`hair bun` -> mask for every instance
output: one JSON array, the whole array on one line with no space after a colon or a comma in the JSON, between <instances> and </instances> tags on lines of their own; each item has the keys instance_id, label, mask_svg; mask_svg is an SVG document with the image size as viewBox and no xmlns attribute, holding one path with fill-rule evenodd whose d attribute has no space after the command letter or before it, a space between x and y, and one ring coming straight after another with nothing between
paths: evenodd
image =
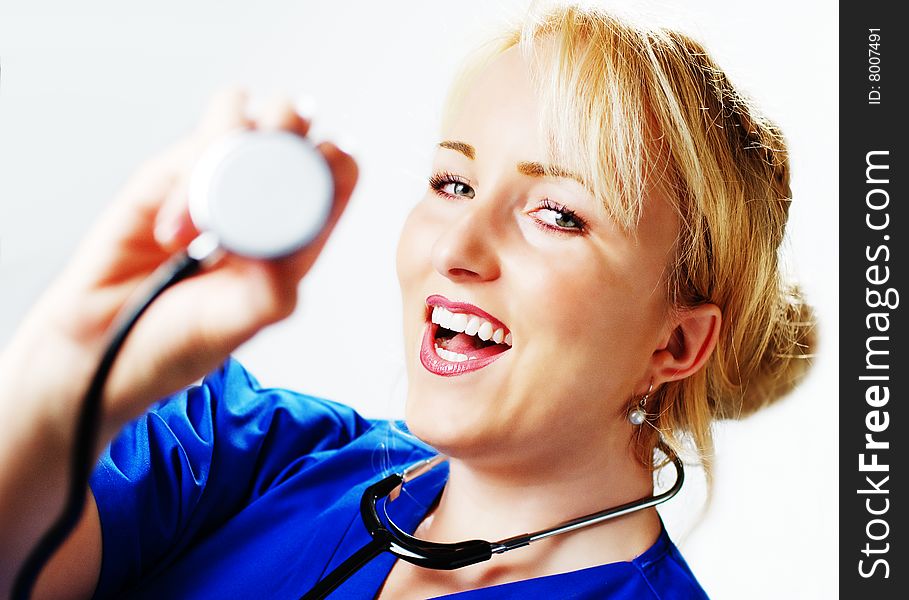
<instances>
[{"instance_id":1,"label":"hair bun","mask_svg":"<svg viewBox=\"0 0 909 600\"><path fill-rule=\"evenodd\" d=\"M791 285L781 289L771 317L772 326L767 329L767 335L755 335L752 340L744 336L729 355L734 359L719 365L708 382L708 391L715 417L719 419L741 419L785 396L803 379L811 363L817 343L816 323L813 310L805 300L798 286Z\"/></svg>"}]
</instances>

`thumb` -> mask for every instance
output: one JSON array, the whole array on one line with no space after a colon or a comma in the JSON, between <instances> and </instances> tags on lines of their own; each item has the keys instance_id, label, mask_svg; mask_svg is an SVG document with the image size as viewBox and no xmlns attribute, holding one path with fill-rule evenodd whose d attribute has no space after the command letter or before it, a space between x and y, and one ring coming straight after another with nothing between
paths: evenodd
<instances>
[{"instance_id":1,"label":"thumb","mask_svg":"<svg viewBox=\"0 0 909 600\"><path fill-rule=\"evenodd\" d=\"M188 207L188 190L187 177L181 174L175 186L168 194L157 216L153 233L156 241L163 249L169 252L173 252L188 245L199 233L191 217Z\"/></svg>"}]
</instances>

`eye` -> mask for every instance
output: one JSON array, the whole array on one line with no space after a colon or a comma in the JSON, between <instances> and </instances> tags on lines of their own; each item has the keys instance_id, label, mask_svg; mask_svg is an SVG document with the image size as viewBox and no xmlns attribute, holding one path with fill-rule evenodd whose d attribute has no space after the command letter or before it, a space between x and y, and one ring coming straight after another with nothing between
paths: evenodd
<instances>
[{"instance_id":1,"label":"eye","mask_svg":"<svg viewBox=\"0 0 909 600\"><path fill-rule=\"evenodd\" d=\"M574 231L581 232L585 231L585 223L579 216L564 206L554 202L548 199L544 199L541 203L540 207L534 210L529 213L543 226L558 231Z\"/></svg>"},{"instance_id":2,"label":"eye","mask_svg":"<svg viewBox=\"0 0 909 600\"><path fill-rule=\"evenodd\" d=\"M440 196L453 199L460 198L466 198L470 199L474 197L475 192L469 184L468 180L460 176L447 172L433 174L429 179L429 186Z\"/></svg>"}]
</instances>

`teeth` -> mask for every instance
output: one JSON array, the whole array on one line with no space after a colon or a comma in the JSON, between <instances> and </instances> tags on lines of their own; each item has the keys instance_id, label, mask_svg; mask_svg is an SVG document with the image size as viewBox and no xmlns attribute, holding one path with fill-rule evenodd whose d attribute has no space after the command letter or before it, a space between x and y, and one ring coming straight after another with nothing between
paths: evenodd
<instances>
[{"instance_id":1,"label":"teeth","mask_svg":"<svg viewBox=\"0 0 909 600\"><path fill-rule=\"evenodd\" d=\"M471 316L469 319L464 331L467 335L476 335L483 321L479 317L475 316Z\"/></svg>"},{"instance_id":2,"label":"teeth","mask_svg":"<svg viewBox=\"0 0 909 600\"><path fill-rule=\"evenodd\" d=\"M478 336L483 341L491 340L498 344L504 343L511 346L511 332L506 332L504 328L494 328L493 324L479 316L466 313L454 313L441 306L434 306L431 315L431 321L441 327L455 332ZM455 353L449 353L453 356L465 356ZM440 350L447 352L444 348Z\"/></svg>"},{"instance_id":3,"label":"teeth","mask_svg":"<svg viewBox=\"0 0 909 600\"><path fill-rule=\"evenodd\" d=\"M485 320L479 328L477 335L481 340L486 341L491 340L493 333L493 329L492 324Z\"/></svg>"},{"instance_id":4,"label":"teeth","mask_svg":"<svg viewBox=\"0 0 909 600\"><path fill-rule=\"evenodd\" d=\"M437 345L435 345L435 349L437 354L442 358L448 361L453 362L462 362L468 360L468 356L466 355L454 352L441 348Z\"/></svg>"},{"instance_id":5,"label":"teeth","mask_svg":"<svg viewBox=\"0 0 909 600\"><path fill-rule=\"evenodd\" d=\"M467 325L468 319L468 315L461 313L455 313L451 318L447 327L449 329L455 332L463 332Z\"/></svg>"}]
</instances>

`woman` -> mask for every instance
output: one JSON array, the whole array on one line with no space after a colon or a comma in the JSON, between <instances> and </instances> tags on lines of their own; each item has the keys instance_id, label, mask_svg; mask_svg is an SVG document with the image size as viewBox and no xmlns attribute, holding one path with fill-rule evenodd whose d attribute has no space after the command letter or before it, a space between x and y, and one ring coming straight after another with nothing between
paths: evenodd
<instances>
[{"instance_id":1,"label":"woman","mask_svg":"<svg viewBox=\"0 0 909 600\"><path fill-rule=\"evenodd\" d=\"M408 388L407 425L418 441L385 423L371 424L344 407L282 391L263 390L226 354L265 325L291 314L297 283L311 266L354 187L357 166L331 143L320 146L335 176L336 198L330 224L315 243L289 259L267 264L230 256L218 267L173 287L152 307L130 337L107 386L103 434L111 443L92 478L87 509L76 531L43 573L37 592L50 597L100 595L298 597L359 546L366 534L358 520L359 497L370 482L438 451L450 456L448 469L404 497L399 521L428 540L503 539L651 494L657 445L681 454L689 440L709 468L711 420L747 415L791 388L805 366L812 320L796 292L781 285L776 258L788 211L788 165L780 132L741 97L697 44L674 32L643 30L600 12L567 7L526 23L466 69L451 97L426 195L410 215L399 242L398 271L403 300ZM184 209L184 179L205 144L236 127L283 128L305 136L309 124L286 106L275 106L253 124L245 119L242 93L220 97L195 135L140 171L86 241L71 266L30 315L0 361L4 384L2 470L4 586L62 503L74 410L105 343L104 332L128 297L155 267L196 235ZM653 510L647 509L454 571L427 571L385 555L340 587L338 597L420 598L461 593L473 597L699 598L705 596ZM176 391L216 368L198 388ZM131 423L158 398L178 392Z\"/></svg>"}]
</instances>

